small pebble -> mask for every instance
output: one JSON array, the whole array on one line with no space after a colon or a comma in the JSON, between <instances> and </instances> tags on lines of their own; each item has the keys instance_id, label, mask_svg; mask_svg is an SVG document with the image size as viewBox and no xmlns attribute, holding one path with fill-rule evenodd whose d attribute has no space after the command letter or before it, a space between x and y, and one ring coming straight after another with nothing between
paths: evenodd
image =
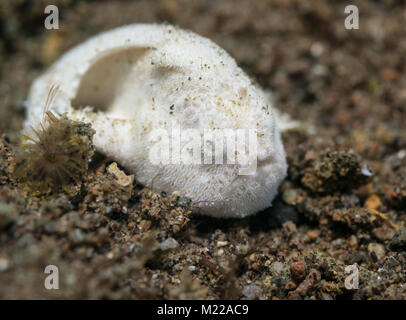
<instances>
[{"instance_id":1,"label":"small pebble","mask_svg":"<svg viewBox=\"0 0 406 320\"><path fill-rule=\"evenodd\" d=\"M377 195L370 195L365 202L366 207L373 210L378 210L382 203L380 199Z\"/></svg>"},{"instance_id":2,"label":"small pebble","mask_svg":"<svg viewBox=\"0 0 406 320\"><path fill-rule=\"evenodd\" d=\"M371 177L372 175L373 177L373 173L371 172L366 164L364 164L361 169L361 173L365 176Z\"/></svg>"},{"instance_id":3,"label":"small pebble","mask_svg":"<svg viewBox=\"0 0 406 320\"><path fill-rule=\"evenodd\" d=\"M316 230L312 230L307 233L307 234L310 239L314 241L315 240L318 238L319 234L320 233Z\"/></svg>"},{"instance_id":4,"label":"small pebble","mask_svg":"<svg viewBox=\"0 0 406 320\"><path fill-rule=\"evenodd\" d=\"M254 299L259 297L262 293L262 289L258 286L254 284L250 284L246 286L245 286L242 291L243 296L244 296L249 299Z\"/></svg>"},{"instance_id":5,"label":"small pebble","mask_svg":"<svg viewBox=\"0 0 406 320\"><path fill-rule=\"evenodd\" d=\"M391 228L385 225L382 226L374 229L372 231L374 235L379 241L383 242L392 239L395 233L395 231Z\"/></svg>"},{"instance_id":6,"label":"small pebble","mask_svg":"<svg viewBox=\"0 0 406 320\"><path fill-rule=\"evenodd\" d=\"M284 264L280 262L277 261L275 262L271 265L271 270L276 273L280 274L283 270L284 268Z\"/></svg>"},{"instance_id":7,"label":"small pebble","mask_svg":"<svg viewBox=\"0 0 406 320\"><path fill-rule=\"evenodd\" d=\"M9 262L8 260L4 258L0 258L0 272L5 271L7 270L9 266Z\"/></svg>"},{"instance_id":8,"label":"small pebble","mask_svg":"<svg viewBox=\"0 0 406 320\"><path fill-rule=\"evenodd\" d=\"M376 243L369 243L368 246L368 252L373 259L377 261L378 261L385 256L386 253L383 245Z\"/></svg>"},{"instance_id":9,"label":"small pebble","mask_svg":"<svg viewBox=\"0 0 406 320\"><path fill-rule=\"evenodd\" d=\"M118 183L123 187L128 187L128 186L132 187L132 184L134 179L134 175L126 175L123 171L119 169L116 162L114 162L107 168L107 172L111 174L116 178Z\"/></svg>"},{"instance_id":10,"label":"small pebble","mask_svg":"<svg viewBox=\"0 0 406 320\"><path fill-rule=\"evenodd\" d=\"M285 191L284 191L282 195L282 197L285 203L289 205L294 205L298 196L297 191L293 189L289 189Z\"/></svg>"},{"instance_id":11,"label":"small pebble","mask_svg":"<svg viewBox=\"0 0 406 320\"><path fill-rule=\"evenodd\" d=\"M405 227L396 232L389 245L389 248L394 251L406 251L406 229Z\"/></svg>"},{"instance_id":12,"label":"small pebble","mask_svg":"<svg viewBox=\"0 0 406 320\"><path fill-rule=\"evenodd\" d=\"M286 221L282 226L283 233L287 236L290 237L297 233L297 229L295 223L294 223L291 221Z\"/></svg>"},{"instance_id":13,"label":"small pebble","mask_svg":"<svg viewBox=\"0 0 406 320\"><path fill-rule=\"evenodd\" d=\"M300 283L306 276L307 272L307 267L305 261L301 260L300 261L294 262L290 264L290 270L292 278L294 279L296 283Z\"/></svg>"},{"instance_id":14,"label":"small pebble","mask_svg":"<svg viewBox=\"0 0 406 320\"><path fill-rule=\"evenodd\" d=\"M226 241L217 241L217 247L222 247L227 245L229 243Z\"/></svg>"},{"instance_id":15,"label":"small pebble","mask_svg":"<svg viewBox=\"0 0 406 320\"><path fill-rule=\"evenodd\" d=\"M169 238L159 244L159 248L162 250L174 249L178 247L179 244L178 243L175 239L171 238Z\"/></svg>"},{"instance_id":16,"label":"small pebble","mask_svg":"<svg viewBox=\"0 0 406 320\"><path fill-rule=\"evenodd\" d=\"M404 159L402 158L406 157L406 150L400 150L397 155L399 159Z\"/></svg>"}]
</instances>

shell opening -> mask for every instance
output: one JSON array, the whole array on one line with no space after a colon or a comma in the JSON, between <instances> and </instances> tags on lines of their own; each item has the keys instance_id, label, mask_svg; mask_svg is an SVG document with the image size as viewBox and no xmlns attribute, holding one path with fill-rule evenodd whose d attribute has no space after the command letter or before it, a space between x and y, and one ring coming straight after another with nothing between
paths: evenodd
<instances>
[{"instance_id":1,"label":"shell opening","mask_svg":"<svg viewBox=\"0 0 406 320\"><path fill-rule=\"evenodd\" d=\"M120 109L118 105L124 103L123 98L123 94L132 94L133 101L144 100L141 88L129 88L129 91L123 91L131 77L137 77L137 72L136 70L141 59L149 49L142 47L122 47L106 54L102 53L94 59L94 61L82 77L76 95L71 102L72 107L79 109L88 106L92 107L96 111L107 111L114 114L114 111Z\"/></svg>"}]
</instances>

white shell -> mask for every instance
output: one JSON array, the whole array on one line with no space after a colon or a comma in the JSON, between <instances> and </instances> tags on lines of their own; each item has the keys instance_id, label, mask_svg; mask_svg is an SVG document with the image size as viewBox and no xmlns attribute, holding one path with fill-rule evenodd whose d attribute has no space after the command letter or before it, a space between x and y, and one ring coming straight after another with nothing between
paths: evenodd
<instances>
[{"instance_id":1,"label":"white shell","mask_svg":"<svg viewBox=\"0 0 406 320\"><path fill-rule=\"evenodd\" d=\"M226 52L211 41L195 34L169 25L134 24L103 33L92 38L69 51L46 72L33 83L26 104L28 114L24 126L36 126L41 120L43 107L51 85L58 84L60 89L51 106L51 111L61 114L66 112L71 118L91 122L96 132L94 143L98 150L113 158L136 175L137 181L146 186L169 193L176 191L198 203L202 213L217 217L243 217L257 212L270 206L279 185L286 175L287 166L274 111L265 92L253 83ZM255 129L257 133L257 169L253 175L239 175L240 164L152 164L149 157L151 146L150 133L157 129L164 129L170 132L173 125L179 126L183 129L194 128L203 133L203 129ZM182 140L182 153L185 144Z\"/></svg>"}]
</instances>

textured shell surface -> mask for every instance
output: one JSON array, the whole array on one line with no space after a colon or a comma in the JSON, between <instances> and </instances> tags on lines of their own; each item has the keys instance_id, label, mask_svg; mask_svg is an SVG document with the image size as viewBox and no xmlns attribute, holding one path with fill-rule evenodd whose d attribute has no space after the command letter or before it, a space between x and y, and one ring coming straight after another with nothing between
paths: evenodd
<instances>
[{"instance_id":1,"label":"textured shell surface","mask_svg":"<svg viewBox=\"0 0 406 320\"><path fill-rule=\"evenodd\" d=\"M67 113L72 119L90 122L96 131L94 143L99 151L114 159L134 173L138 182L148 187L169 193L176 191L198 203L202 213L217 217L244 217L269 207L276 194L280 183L286 175L287 165L278 127L276 111L273 107L266 92L252 81L237 65L233 58L215 43L194 33L169 25L147 24L134 24L99 34L80 44L66 53L32 84L26 104L27 112L26 127L38 125L42 117L42 109L50 88L54 84L58 84L60 89L49 109L58 114ZM255 172L249 175L239 175L240 164L214 164L154 163L150 162L151 133L160 128L171 133L174 127L197 130L203 134L205 130L233 129L255 130L257 139L257 166ZM202 146L213 145L213 141L205 137ZM185 152L187 142L181 140L181 151ZM170 152L175 147L171 143Z\"/></svg>"}]
</instances>

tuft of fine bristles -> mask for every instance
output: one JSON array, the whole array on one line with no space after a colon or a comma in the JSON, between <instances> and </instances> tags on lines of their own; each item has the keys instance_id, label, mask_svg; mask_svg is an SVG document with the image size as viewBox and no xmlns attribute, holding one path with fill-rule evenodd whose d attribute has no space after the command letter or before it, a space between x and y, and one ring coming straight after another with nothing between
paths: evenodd
<instances>
[{"instance_id":1,"label":"tuft of fine bristles","mask_svg":"<svg viewBox=\"0 0 406 320\"><path fill-rule=\"evenodd\" d=\"M48 193L61 190L63 186L73 182L79 183L88 170L88 164L94 152L93 139L95 132L91 127L91 125L69 119L65 113L61 116L57 116L47 109L55 94L56 87L52 87L46 103L42 121L38 129L32 128L34 137L23 135L23 142L16 156L16 161L14 171L14 176L18 182L25 183L33 192Z\"/></svg>"}]
</instances>

